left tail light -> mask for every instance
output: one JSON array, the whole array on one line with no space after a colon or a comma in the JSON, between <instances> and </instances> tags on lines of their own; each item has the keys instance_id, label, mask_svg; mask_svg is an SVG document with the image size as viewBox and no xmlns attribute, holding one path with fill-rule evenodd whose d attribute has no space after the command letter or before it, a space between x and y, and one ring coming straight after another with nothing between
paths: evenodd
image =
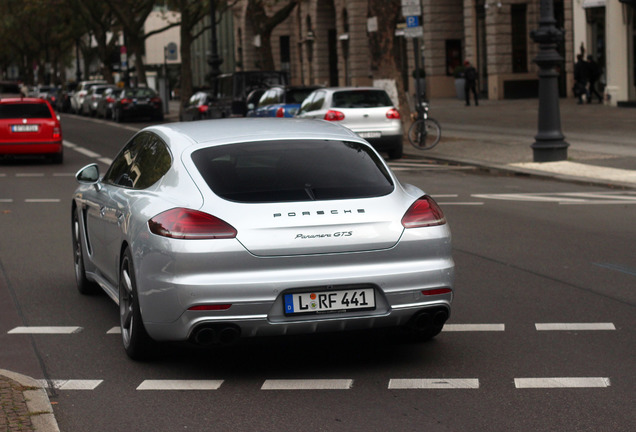
<instances>
[{"instance_id":1,"label":"left tail light","mask_svg":"<svg viewBox=\"0 0 636 432\"><path fill-rule=\"evenodd\" d=\"M388 112L387 110L386 117L389 119L400 119L400 115L398 110L394 108L391 108Z\"/></svg>"},{"instance_id":2,"label":"left tail light","mask_svg":"<svg viewBox=\"0 0 636 432\"><path fill-rule=\"evenodd\" d=\"M235 238L237 234L236 229L224 221L214 216L196 210L181 208L175 208L159 214L148 221L149 230L154 234L164 237L179 239L224 239Z\"/></svg>"},{"instance_id":3,"label":"left tail light","mask_svg":"<svg viewBox=\"0 0 636 432\"><path fill-rule=\"evenodd\" d=\"M200 112L199 113L203 114L207 112L209 108L209 106L207 105L201 105L196 109Z\"/></svg>"},{"instance_id":4,"label":"left tail light","mask_svg":"<svg viewBox=\"0 0 636 432\"><path fill-rule=\"evenodd\" d=\"M408 210L402 219L402 225L406 228L413 228L433 226L443 225L446 223L446 219L439 205L429 196L425 195L416 201Z\"/></svg>"},{"instance_id":5,"label":"left tail light","mask_svg":"<svg viewBox=\"0 0 636 432\"><path fill-rule=\"evenodd\" d=\"M285 116L285 109L283 107L279 107L276 112L276 117L281 118Z\"/></svg>"},{"instance_id":6,"label":"left tail light","mask_svg":"<svg viewBox=\"0 0 636 432\"><path fill-rule=\"evenodd\" d=\"M62 136L61 131L61 127L59 126L54 126L53 131L53 139L57 140L61 139Z\"/></svg>"}]
</instances>

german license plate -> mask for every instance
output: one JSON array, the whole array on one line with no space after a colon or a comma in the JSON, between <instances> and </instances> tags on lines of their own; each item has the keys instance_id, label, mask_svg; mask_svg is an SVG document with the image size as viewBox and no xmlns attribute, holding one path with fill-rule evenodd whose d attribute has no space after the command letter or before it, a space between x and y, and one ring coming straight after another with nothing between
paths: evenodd
<instances>
[{"instance_id":1,"label":"german license plate","mask_svg":"<svg viewBox=\"0 0 636 432\"><path fill-rule=\"evenodd\" d=\"M359 289L354 289L331 291L318 291L312 292L287 294L284 296L285 310L285 315L307 314L311 314L340 311L360 310L365 309L369 310L375 308L375 291L371 288L363 288Z\"/></svg>"},{"instance_id":2,"label":"german license plate","mask_svg":"<svg viewBox=\"0 0 636 432\"><path fill-rule=\"evenodd\" d=\"M11 125L11 131L14 132L38 132L39 129L39 125L35 124L31 124L33 125Z\"/></svg>"},{"instance_id":3,"label":"german license plate","mask_svg":"<svg viewBox=\"0 0 636 432\"><path fill-rule=\"evenodd\" d=\"M380 138L382 134L378 131L369 131L367 132L360 132L356 133L362 138Z\"/></svg>"}]
</instances>

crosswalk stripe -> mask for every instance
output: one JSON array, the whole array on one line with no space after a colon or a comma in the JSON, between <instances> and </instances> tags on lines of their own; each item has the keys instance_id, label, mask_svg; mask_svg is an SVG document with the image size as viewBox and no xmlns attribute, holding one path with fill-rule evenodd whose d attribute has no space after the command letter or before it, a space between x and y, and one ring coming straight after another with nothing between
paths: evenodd
<instances>
[{"instance_id":1,"label":"crosswalk stripe","mask_svg":"<svg viewBox=\"0 0 636 432\"><path fill-rule=\"evenodd\" d=\"M177 390L181 391L186 390L215 390L219 389L223 382L223 380L144 380L137 388L137 390Z\"/></svg>"},{"instance_id":2,"label":"crosswalk stripe","mask_svg":"<svg viewBox=\"0 0 636 432\"><path fill-rule=\"evenodd\" d=\"M347 390L352 388L353 383L353 379L301 379L297 380L292 379L288 380L266 380L261 388L263 390Z\"/></svg>"},{"instance_id":3,"label":"crosswalk stripe","mask_svg":"<svg viewBox=\"0 0 636 432\"><path fill-rule=\"evenodd\" d=\"M65 327L61 326L57 327L51 326L46 327L28 326L23 326L21 327L16 327L8 332L8 334L73 334L82 331L82 327Z\"/></svg>"},{"instance_id":4,"label":"crosswalk stripe","mask_svg":"<svg viewBox=\"0 0 636 432\"><path fill-rule=\"evenodd\" d=\"M474 378L469 379L391 379L388 388L392 390L403 389L479 389L479 380Z\"/></svg>"},{"instance_id":5,"label":"crosswalk stripe","mask_svg":"<svg viewBox=\"0 0 636 432\"><path fill-rule=\"evenodd\" d=\"M536 388L601 388L610 386L610 379L605 377L586 377L572 378L556 377L554 378L515 378L515 387L519 389Z\"/></svg>"}]
</instances>

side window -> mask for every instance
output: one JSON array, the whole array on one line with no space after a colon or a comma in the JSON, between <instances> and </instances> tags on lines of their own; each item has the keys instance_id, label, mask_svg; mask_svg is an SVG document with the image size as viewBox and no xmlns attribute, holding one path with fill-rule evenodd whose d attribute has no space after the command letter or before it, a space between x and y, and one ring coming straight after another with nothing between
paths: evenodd
<instances>
[{"instance_id":1,"label":"side window","mask_svg":"<svg viewBox=\"0 0 636 432\"><path fill-rule=\"evenodd\" d=\"M317 92L311 103L311 108L310 106L309 111L313 111L321 109L324 103L326 95L324 91L320 91L318 92Z\"/></svg>"},{"instance_id":2,"label":"side window","mask_svg":"<svg viewBox=\"0 0 636 432\"><path fill-rule=\"evenodd\" d=\"M299 113L304 113L310 111L313 101L316 95L316 93L312 93L314 94L311 94L303 101L299 110Z\"/></svg>"},{"instance_id":3,"label":"side window","mask_svg":"<svg viewBox=\"0 0 636 432\"><path fill-rule=\"evenodd\" d=\"M172 159L166 144L158 137L151 133L143 132L132 138L115 159L104 177L104 182L110 184L127 188L138 189L144 189L153 185L167 172L171 165Z\"/></svg>"}]
</instances>

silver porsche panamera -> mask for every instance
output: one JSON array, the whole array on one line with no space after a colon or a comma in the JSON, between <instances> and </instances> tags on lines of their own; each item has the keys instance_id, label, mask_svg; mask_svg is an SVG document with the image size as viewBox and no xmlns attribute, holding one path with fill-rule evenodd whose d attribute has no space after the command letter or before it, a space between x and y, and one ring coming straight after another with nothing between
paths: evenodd
<instances>
[{"instance_id":1,"label":"silver porsche panamera","mask_svg":"<svg viewBox=\"0 0 636 432\"><path fill-rule=\"evenodd\" d=\"M401 184L378 154L366 141L342 126L317 120L247 118L166 124L145 128L127 142L102 177L95 163L77 172L79 185L72 199L72 225L75 271L79 292L89 294L103 289L119 306L123 345L130 358L145 358L156 341L189 341L201 344L226 343L240 337L297 334L388 327L402 328L419 340L429 339L439 333L450 314L454 274L449 226L435 201L415 186Z\"/></svg>"}]
</instances>

